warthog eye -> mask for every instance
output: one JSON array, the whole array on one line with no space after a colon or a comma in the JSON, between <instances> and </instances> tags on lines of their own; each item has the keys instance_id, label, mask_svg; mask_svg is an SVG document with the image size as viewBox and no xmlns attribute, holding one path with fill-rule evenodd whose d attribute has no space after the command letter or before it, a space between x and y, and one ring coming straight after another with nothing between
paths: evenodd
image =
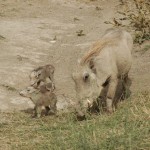
<instances>
[{"instance_id":1,"label":"warthog eye","mask_svg":"<svg viewBox=\"0 0 150 150\"><path fill-rule=\"evenodd\" d=\"M30 90L31 89L27 89L28 93Z\"/></svg>"},{"instance_id":2,"label":"warthog eye","mask_svg":"<svg viewBox=\"0 0 150 150\"><path fill-rule=\"evenodd\" d=\"M87 73L85 73L83 77L83 80L86 82L89 78L89 74Z\"/></svg>"}]
</instances>

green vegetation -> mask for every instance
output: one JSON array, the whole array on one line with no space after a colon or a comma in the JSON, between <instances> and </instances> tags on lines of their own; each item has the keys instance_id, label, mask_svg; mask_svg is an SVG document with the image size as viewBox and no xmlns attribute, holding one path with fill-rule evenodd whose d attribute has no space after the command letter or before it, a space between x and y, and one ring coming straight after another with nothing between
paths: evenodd
<instances>
[{"instance_id":1,"label":"green vegetation","mask_svg":"<svg viewBox=\"0 0 150 150\"><path fill-rule=\"evenodd\" d=\"M132 3L126 3L126 8L127 8L125 12L125 15L130 22L130 24L131 28L135 30L135 42L140 44L144 42L146 40L150 40L150 5L149 0L132 0Z\"/></svg>"},{"instance_id":2,"label":"green vegetation","mask_svg":"<svg viewBox=\"0 0 150 150\"><path fill-rule=\"evenodd\" d=\"M104 115L94 115L90 116L86 121L79 122L74 119L75 118L73 114L63 114L56 116L50 116L44 117L37 119L30 118L30 114L25 114L24 112L4 113L0 113L0 149L5 149L34 150L34 149L39 150L45 149L48 150L148 150L150 147L150 93L145 92L140 94L125 101L121 103L118 109L114 114L110 115L102 114Z\"/></svg>"},{"instance_id":3,"label":"green vegetation","mask_svg":"<svg viewBox=\"0 0 150 150\"><path fill-rule=\"evenodd\" d=\"M149 40L150 40L150 4L149 0L131 0L125 1L121 0L121 7L120 5L122 11L118 11L118 13L123 17L117 18L113 18L113 20L112 22L108 21L103 22L107 24L111 24L114 26L121 26L126 28L131 31L133 31L135 37L134 40L135 43L142 44L144 41Z\"/></svg>"}]
</instances>

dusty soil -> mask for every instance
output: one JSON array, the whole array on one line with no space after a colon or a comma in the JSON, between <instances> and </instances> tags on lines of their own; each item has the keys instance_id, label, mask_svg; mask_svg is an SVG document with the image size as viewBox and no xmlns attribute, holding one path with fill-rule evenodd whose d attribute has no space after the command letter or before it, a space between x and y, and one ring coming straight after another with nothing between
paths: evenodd
<instances>
[{"instance_id":1,"label":"dusty soil","mask_svg":"<svg viewBox=\"0 0 150 150\"><path fill-rule=\"evenodd\" d=\"M70 100L74 101L75 94L74 85L71 77L71 73L75 67L76 62L85 51L87 51L93 42L99 39L106 29L113 26L104 24L104 21L110 20L118 15L116 11L119 7L119 0L98 0L96 1L84 0L14 0L1 0L0 5L0 63L0 111L8 111L26 109L34 106L30 101L31 100L19 96L18 92L22 89L29 85L29 74L32 69L41 65L49 64L49 63L54 65L56 69L55 74L56 91L59 100L58 107L61 108L65 108ZM130 76L132 80L132 86L131 88L132 92L136 94L142 91L150 91L150 50L141 53L141 48L135 46L133 55L134 59L132 69L130 73ZM83 36L78 36L76 32L83 30Z\"/></svg>"}]
</instances>

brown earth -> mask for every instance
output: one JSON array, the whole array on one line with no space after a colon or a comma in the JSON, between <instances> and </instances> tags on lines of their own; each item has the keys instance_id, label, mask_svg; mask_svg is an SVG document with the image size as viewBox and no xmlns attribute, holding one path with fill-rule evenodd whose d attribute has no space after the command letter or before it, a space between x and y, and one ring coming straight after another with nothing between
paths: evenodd
<instances>
[{"instance_id":1,"label":"brown earth","mask_svg":"<svg viewBox=\"0 0 150 150\"><path fill-rule=\"evenodd\" d=\"M34 106L29 100L18 95L19 91L29 85L29 72L36 67L50 63L54 65L56 69L55 74L56 91L59 100L58 107L61 108L66 108L70 100L75 101L75 95L74 84L71 78L71 73L75 67L76 62L85 51L87 51L93 42L99 39L106 29L113 26L104 23L104 21L110 20L118 15L116 12L119 4L119 0L99 0L95 1L85 0L0 0L0 7L0 63L0 111L8 111L25 109ZM132 80L132 85L131 89L134 94L143 91L150 91L150 50L142 51L144 45L140 47L135 46L133 55L134 59L132 69L130 73L130 76ZM77 32L83 30L83 36L78 36Z\"/></svg>"}]
</instances>

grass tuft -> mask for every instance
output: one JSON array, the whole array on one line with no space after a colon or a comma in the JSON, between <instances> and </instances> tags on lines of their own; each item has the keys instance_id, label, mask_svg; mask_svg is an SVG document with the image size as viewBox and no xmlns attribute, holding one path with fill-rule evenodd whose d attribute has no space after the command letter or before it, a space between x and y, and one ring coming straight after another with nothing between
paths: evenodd
<instances>
[{"instance_id":1,"label":"grass tuft","mask_svg":"<svg viewBox=\"0 0 150 150\"><path fill-rule=\"evenodd\" d=\"M119 26L124 27L133 32L135 37L134 38L134 42L140 44L141 44L145 41L150 40L150 5L149 0L131 0L125 1L121 0L121 5L118 6L122 8L122 11L118 11L118 15L119 14L123 17L119 18L113 18L113 20L111 21L105 21L104 23L108 24L112 24L114 26Z\"/></svg>"},{"instance_id":2,"label":"grass tuft","mask_svg":"<svg viewBox=\"0 0 150 150\"><path fill-rule=\"evenodd\" d=\"M123 150L127 149L132 150L148 150L150 146L150 93L146 92L143 92L121 103L120 104L117 111L111 115L102 114L104 115L92 115L85 121L79 122L75 120L73 114L64 113L57 116L50 116L44 117L37 119L30 118L30 115L23 112L5 113L0 113L0 149L17 149L26 150L33 149L62 150Z\"/></svg>"}]
</instances>

